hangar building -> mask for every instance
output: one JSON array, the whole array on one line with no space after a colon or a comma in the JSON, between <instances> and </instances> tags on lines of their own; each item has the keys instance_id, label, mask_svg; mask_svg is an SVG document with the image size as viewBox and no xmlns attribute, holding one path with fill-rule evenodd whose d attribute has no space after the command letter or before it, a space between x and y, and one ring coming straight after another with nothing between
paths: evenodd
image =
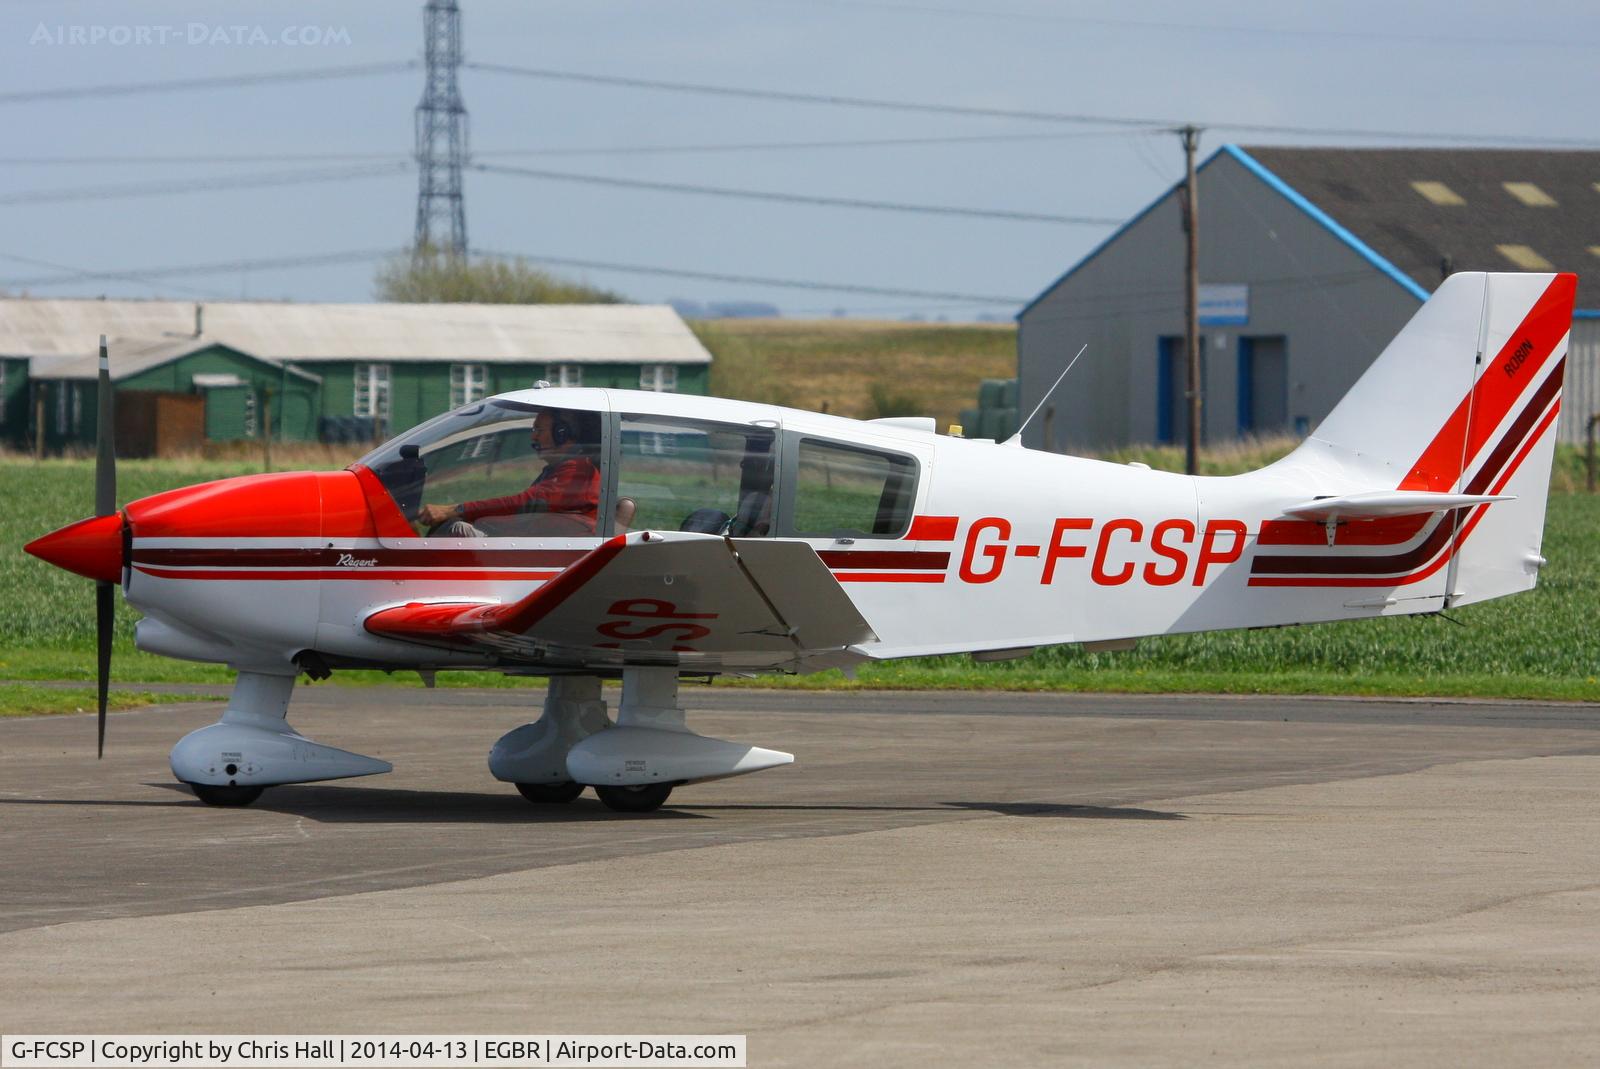
<instances>
[{"instance_id":1,"label":"hangar building","mask_svg":"<svg viewBox=\"0 0 1600 1069\"><path fill-rule=\"evenodd\" d=\"M119 440L142 424L150 433L140 447L129 443L128 455L154 451L157 431L183 439L227 440L259 438L269 427L274 439L356 441L392 435L462 403L546 380L554 384L707 393L711 356L671 307L638 305L352 304L0 298L0 439L19 449L32 444L41 425L46 449L93 444L98 336L107 334L119 406Z\"/></svg>"},{"instance_id":2,"label":"hangar building","mask_svg":"<svg viewBox=\"0 0 1600 1069\"><path fill-rule=\"evenodd\" d=\"M1463 270L1575 271L1580 275L1561 429L1563 440L1581 441L1589 414L1600 411L1600 283L1583 278L1600 265L1600 152L1442 149L1243 148L1226 144L1198 168L1204 441L1287 433L1305 435L1324 417L1447 273ZM1081 345L1089 350L1026 433L1029 446L1067 451L1186 439L1181 183L1155 201L1049 286L1019 314L1019 408L1029 412Z\"/></svg>"}]
</instances>

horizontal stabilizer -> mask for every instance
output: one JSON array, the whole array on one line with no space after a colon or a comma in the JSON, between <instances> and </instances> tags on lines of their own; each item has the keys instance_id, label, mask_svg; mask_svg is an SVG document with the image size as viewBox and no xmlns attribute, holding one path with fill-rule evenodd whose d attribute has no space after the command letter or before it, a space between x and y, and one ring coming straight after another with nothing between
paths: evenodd
<instances>
[{"instance_id":1,"label":"horizontal stabilizer","mask_svg":"<svg viewBox=\"0 0 1600 1069\"><path fill-rule=\"evenodd\" d=\"M1514 495L1482 495L1400 490L1384 490L1318 498L1285 508L1283 514L1294 518L1316 520L1367 519L1428 514L1473 506L1491 502L1515 499Z\"/></svg>"}]
</instances>

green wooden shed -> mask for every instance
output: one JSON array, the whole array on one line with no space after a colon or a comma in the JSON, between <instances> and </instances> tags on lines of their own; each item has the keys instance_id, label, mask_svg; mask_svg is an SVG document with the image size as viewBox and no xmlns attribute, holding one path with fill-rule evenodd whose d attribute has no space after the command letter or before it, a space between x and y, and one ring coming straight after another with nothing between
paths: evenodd
<instances>
[{"instance_id":1,"label":"green wooden shed","mask_svg":"<svg viewBox=\"0 0 1600 1069\"><path fill-rule=\"evenodd\" d=\"M332 304L0 298L0 436L19 446L31 442L42 417L47 449L93 443L94 344L99 334L110 336L113 374L118 389L206 396L205 436L223 440L259 437L270 405L271 432L276 439L349 441L388 437L461 404L539 382L706 394L711 356L671 307L635 305Z\"/></svg>"},{"instance_id":2,"label":"green wooden shed","mask_svg":"<svg viewBox=\"0 0 1600 1069\"><path fill-rule=\"evenodd\" d=\"M124 410L137 411L136 394L191 395L204 405L205 438L214 441L257 440L270 432L278 440L314 439L320 410L321 376L287 363L263 358L206 337L152 341L115 337L108 340L114 386ZM81 355L33 357L29 362L26 408L33 408L27 428L37 434L41 417L45 448L55 450L93 443L97 432L98 354L93 351Z\"/></svg>"}]
</instances>

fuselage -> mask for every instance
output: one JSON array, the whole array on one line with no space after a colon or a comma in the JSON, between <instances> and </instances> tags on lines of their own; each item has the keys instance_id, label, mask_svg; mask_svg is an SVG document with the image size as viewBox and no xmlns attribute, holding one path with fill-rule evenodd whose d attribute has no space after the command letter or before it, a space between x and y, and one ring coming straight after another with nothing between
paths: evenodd
<instances>
[{"instance_id":1,"label":"fuselage","mask_svg":"<svg viewBox=\"0 0 1600 1069\"><path fill-rule=\"evenodd\" d=\"M590 389L541 389L504 396L507 403L600 413L609 422L602 457L604 505L593 533L507 534L476 538L429 537L411 522L375 468L383 451L341 472L272 474L204 484L132 502L124 510L132 534L124 584L128 600L147 615L137 628L140 648L172 656L256 666L282 665L309 651L335 665L530 667L472 651L445 651L373 635L362 622L379 609L408 602L471 599L492 603L521 599L620 528L614 509L622 491L642 495L629 479L630 450L688 450L689 434L725 426L770 435L773 504L767 534L810 544L879 637L859 652L876 658L1112 640L1164 633L1370 615L1386 607L1359 596L1362 584L1318 574L1316 559L1328 547L1320 524L1281 519L1285 501L1344 489L1324 470L1309 476L1290 462L1242 477L1197 478L935 434L928 428L855 420L721 399ZM805 522L811 483L857 480L867 511L880 487L873 466L902 478L891 514L828 534ZM1423 521L1410 519L1373 528L1361 555L1401 555L1425 538ZM532 478L537 462L503 461L503 480L515 485ZM424 461L462 446L453 439L430 455L429 424L397 439L422 441ZM845 457L846 465L818 473L806 456ZM679 442L668 447L658 431L626 432L634 426L675 428ZM1426 582L1412 596L1435 596ZM692 476L692 461L672 462Z\"/></svg>"}]
</instances>

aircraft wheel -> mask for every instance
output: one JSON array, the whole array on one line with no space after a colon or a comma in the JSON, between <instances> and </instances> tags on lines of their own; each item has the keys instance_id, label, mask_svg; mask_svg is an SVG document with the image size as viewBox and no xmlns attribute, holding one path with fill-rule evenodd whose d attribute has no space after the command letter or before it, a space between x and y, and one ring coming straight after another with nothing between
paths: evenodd
<instances>
[{"instance_id":1,"label":"aircraft wheel","mask_svg":"<svg viewBox=\"0 0 1600 1069\"><path fill-rule=\"evenodd\" d=\"M264 790L263 786L225 786L190 783L191 789L197 798L207 805L223 807L240 807L249 805L260 797Z\"/></svg>"},{"instance_id":2,"label":"aircraft wheel","mask_svg":"<svg viewBox=\"0 0 1600 1069\"><path fill-rule=\"evenodd\" d=\"M516 783L515 785L524 798L533 803L543 804L550 803L568 803L579 797L585 788L584 784L572 782L542 784Z\"/></svg>"},{"instance_id":3,"label":"aircraft wheel","mask_svg":"<svg viewBox=\"0 0 1600 1069\"><path fill-rule=\"evenodd\" d=\"M642 813L656 811L666 802L673 789L673 784L649 784L636 786L596 786L595 791L602 803L612 810L627 813Z\"/></svg>"}]
</instances>

